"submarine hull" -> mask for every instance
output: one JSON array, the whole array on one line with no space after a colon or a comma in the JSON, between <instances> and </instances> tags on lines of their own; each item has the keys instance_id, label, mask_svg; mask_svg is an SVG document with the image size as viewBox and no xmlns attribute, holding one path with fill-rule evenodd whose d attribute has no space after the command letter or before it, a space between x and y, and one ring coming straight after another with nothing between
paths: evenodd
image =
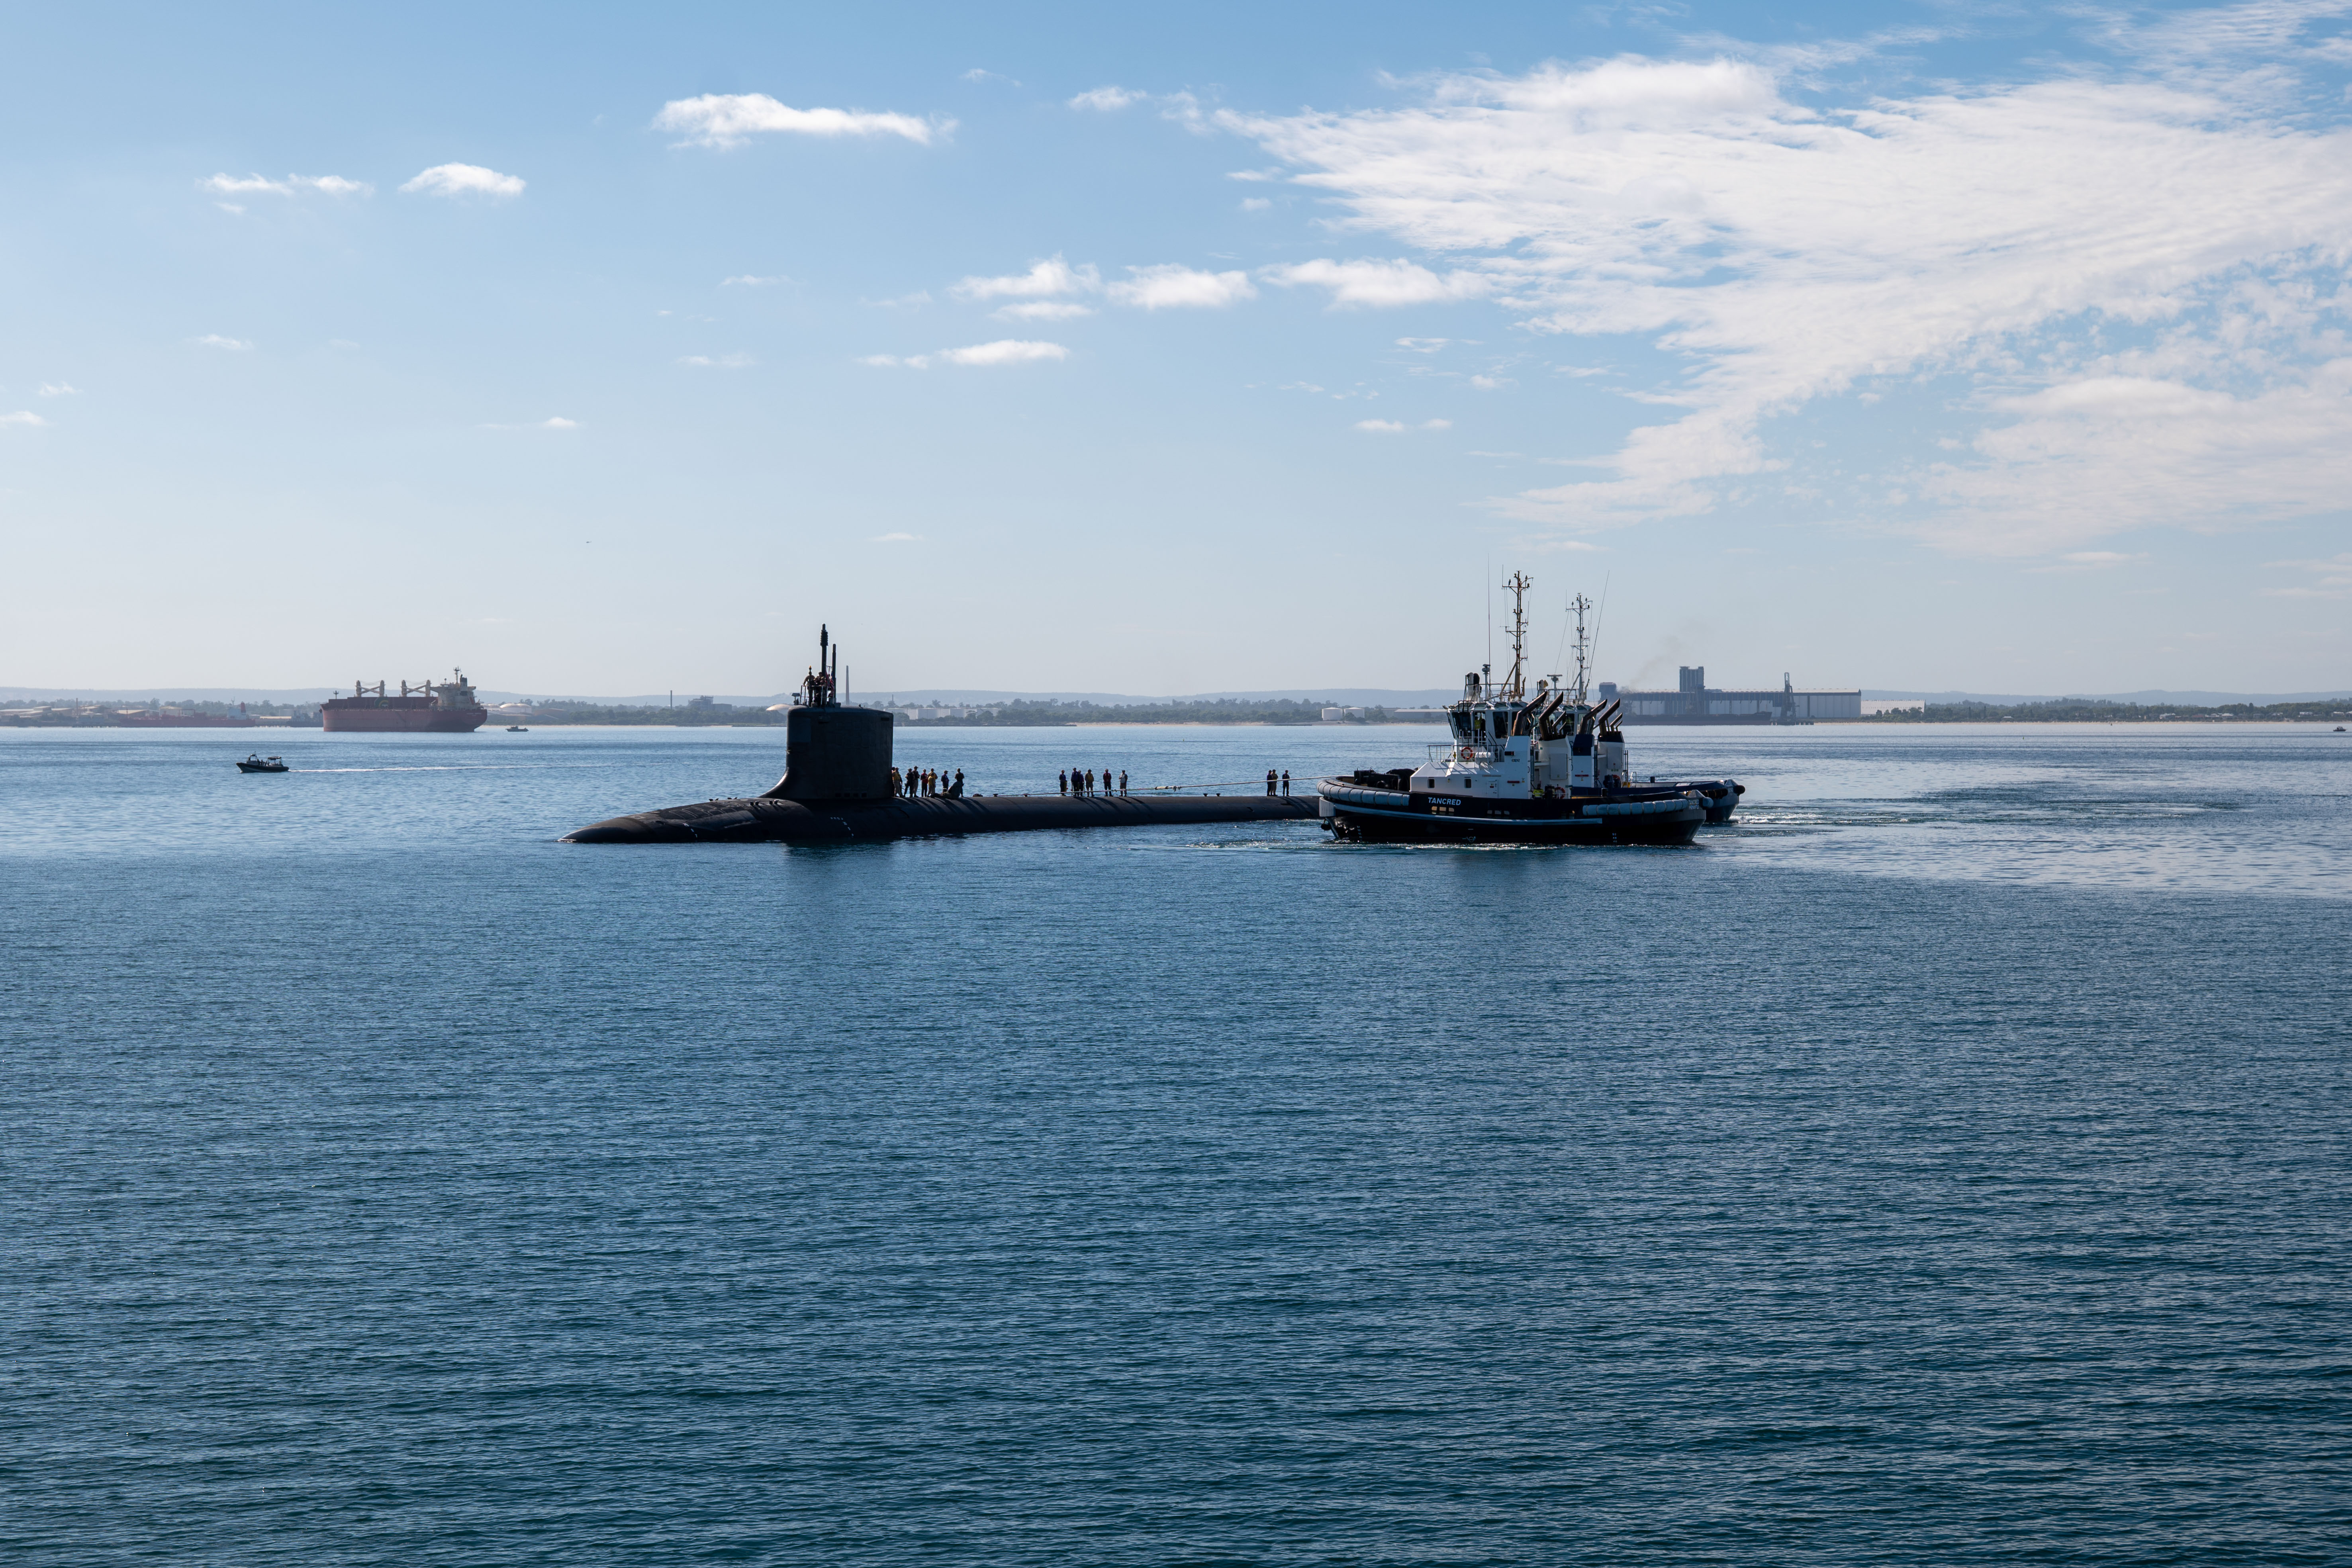
<instances>
[{"instance_id":1,"label":"submarine hull","mask_svg":"<svg viewBox=\"0 0 2352 1568\"><path fill-rule=\"evenodd\" d=\"M1220 824L1314 818L1318 807L1312 796L1021 796L902 798L884 801L806 802L769 796L698 803L607 819L563 836L566 843L627 844L700 842L826 842L878 841L914 837L1094 827Z\"/></svg>"}]
</instances>

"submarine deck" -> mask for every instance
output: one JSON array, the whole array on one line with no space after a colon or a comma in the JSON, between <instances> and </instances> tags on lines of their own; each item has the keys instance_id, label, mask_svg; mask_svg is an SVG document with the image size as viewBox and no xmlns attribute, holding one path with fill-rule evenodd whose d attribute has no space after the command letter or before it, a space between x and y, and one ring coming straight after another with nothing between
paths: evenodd
<instances>
[{"instance_id":1,"label":"submarine deck","mask_svg":"<svg viewBox=\"0 0 2352 1568\"><path fill-rule=\"evenodd\" d=\"M1316 797L1243 795L1148 797L1097 795L1072 796L1016 795L901 798L866 802L807 803L764 797L716 800L614 817L576 830L562 838L566 843L614 843L876 841L910 837L1090 827L1197 825L1315 818L1320 810Z\"/></svg>"}]
</instances>

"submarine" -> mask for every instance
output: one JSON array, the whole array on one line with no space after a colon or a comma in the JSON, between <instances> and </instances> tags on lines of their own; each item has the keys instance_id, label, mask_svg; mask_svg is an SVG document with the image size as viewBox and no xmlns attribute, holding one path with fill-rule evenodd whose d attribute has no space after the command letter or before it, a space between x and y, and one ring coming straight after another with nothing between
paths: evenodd
<instances>
[{"instance_id":1,"label":"submarine","mask_svg":"<svg viewBox=\"0 0 2352 1568\"><path fill-rule=\"evenodd\" d=\"M906 795L899 793L893 747L895 716L890 711L841 703L837 699L840 647L820 627L819 656L786 715L786 771L779 784L761 795L676 805L610 818L565 834L560 842L583 844L882 841L905 837L1064 828L1223 824L1318 817L1319 801L1282 795Z\"/></svg>"}]
</instances>

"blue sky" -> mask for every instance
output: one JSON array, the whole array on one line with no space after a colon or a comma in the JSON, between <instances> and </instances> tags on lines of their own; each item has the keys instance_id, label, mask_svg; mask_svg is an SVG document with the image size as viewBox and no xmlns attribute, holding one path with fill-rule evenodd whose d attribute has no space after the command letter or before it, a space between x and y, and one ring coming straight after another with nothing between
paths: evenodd
<instances>
[{"instance_id":1,"label":"blue sky","mask_svg":"<svg viewBox=\"0 0 2352 1568\"><path fill-rule=\"evenodd\" d=\"M1078 6L48 8L18 16L5 62L6 334L0 341L0 683L280 687L426 675L454 663L501 690L782 689L821 618L845 640L856 686L1184 691L1313 685L1441 687L1484 654L1488 580L1531 574L1550 647L1569 593L1609 594L1602 675L1641 682L1702 661L1718 681L1990 689L2311 689L2352 684L2352 6L2194 8L1200 5L1149 13Z\"/></svg>"}]
</instances>

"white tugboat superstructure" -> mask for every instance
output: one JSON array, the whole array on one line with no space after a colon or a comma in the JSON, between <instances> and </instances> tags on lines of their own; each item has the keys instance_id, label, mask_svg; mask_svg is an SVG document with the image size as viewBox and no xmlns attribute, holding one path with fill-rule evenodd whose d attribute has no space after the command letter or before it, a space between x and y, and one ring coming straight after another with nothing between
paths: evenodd
<instances>
[{"instance_id":1,"label":"white tugboat superstructure","mask_svg":"<svg viewBox=\"0 0 2352 1568\"><path fill-rule=\"evenodd\" d=\"M1491 667L1465 675L1463 697L1446 708L1449 739L1430 747L1428 760L1413 769L1366 770L1318 784L1324 823L1338 837L1374 840L1580 843L1687 843L1702 823L1728 820L1743 787L1730 781L1633 781L1629 773L1616 700L1595 705L1590 700L1590 646L1584 620L1591 605L1580 595L1574 602L1577 667L1572 686L1555 676L1527 689L1524 597L1531 583L1517 572L1505 585L1513 595L1510 673L1494 681Z\"/></svg>"}]
</instances>

